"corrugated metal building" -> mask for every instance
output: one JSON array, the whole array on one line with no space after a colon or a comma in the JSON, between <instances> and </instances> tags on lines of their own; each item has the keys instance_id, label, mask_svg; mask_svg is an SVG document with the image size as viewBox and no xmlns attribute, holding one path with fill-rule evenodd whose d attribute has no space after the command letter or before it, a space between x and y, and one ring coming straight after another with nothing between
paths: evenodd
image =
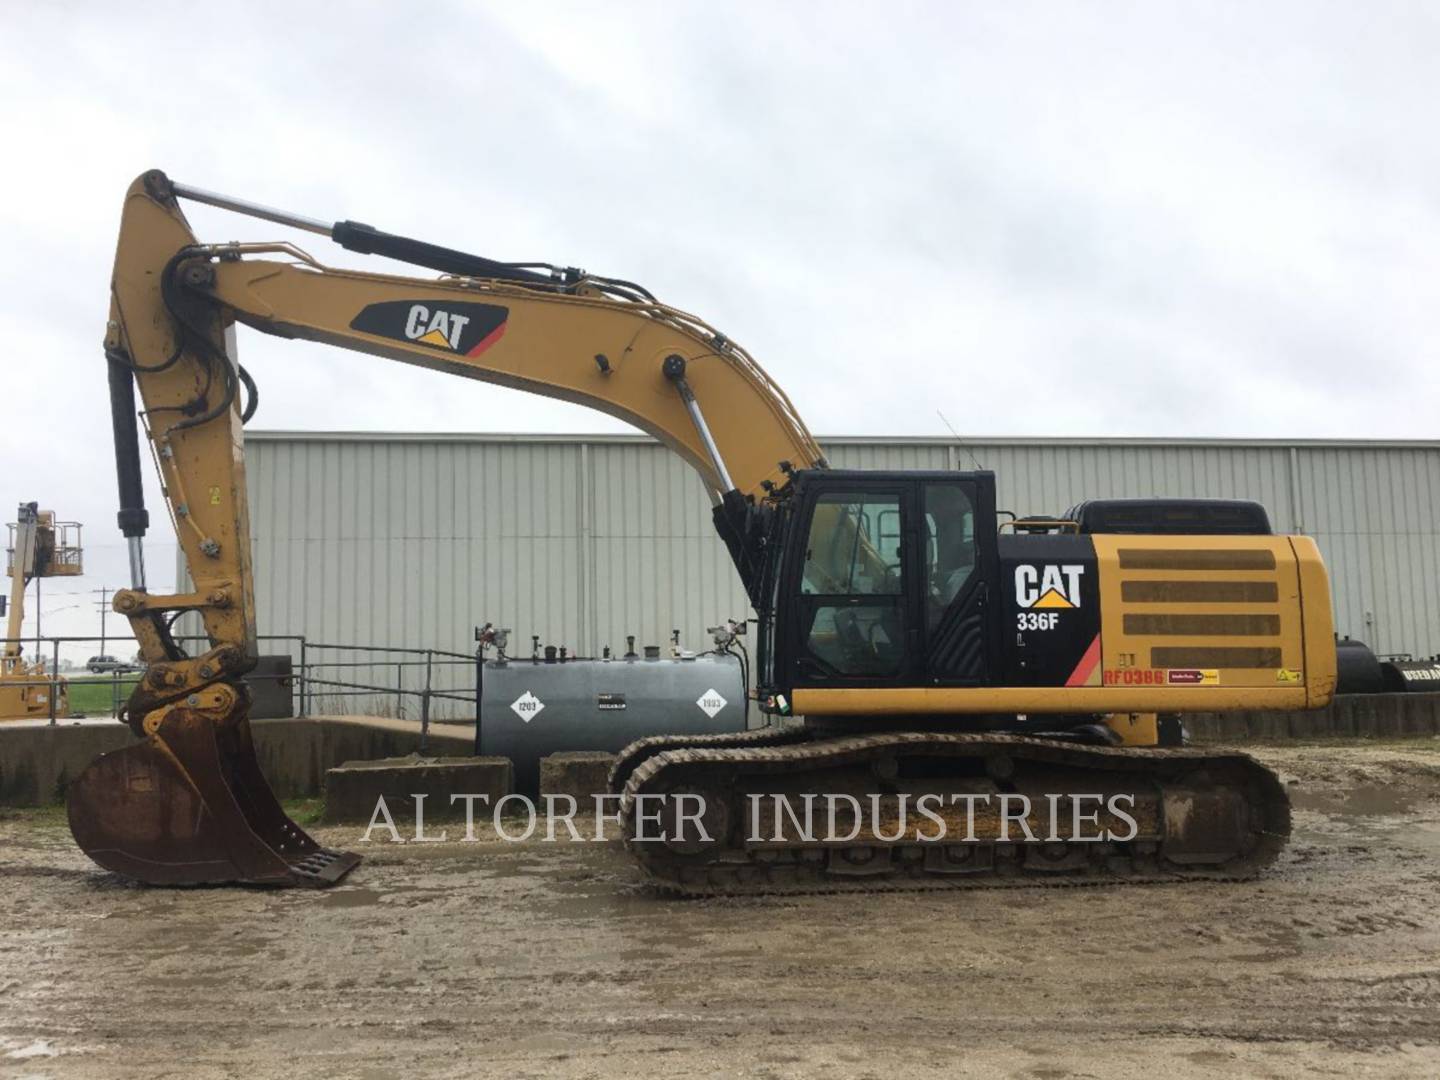
<instances>
[{"instance_id":1,"label":"corrugated metal building","mask_svg":"<svg viewBox=\"0 0 1440 1080\"><path fill-rule=\"evenodd\" d=\"M688 647L703 648L705 625L749 611L726 553L712 531L708 500L691 470L657 443L638 436L432 435L258 432L246 436L260 632L304 634L315 640L469 650L473 625L487 621L514 629L511 652L527 652L530 633L588 655L635 634L640 643L664 643L675 627ZM999 506L1024 514L1057 514L1084 497L1163 496L1242 497L1265 504L1277 529L1316 536L1331 571L1338 629L1384 652L1440 653L1440 442L1368 442L1117 439L990 439L822 438L836 468L989 468L998 472Z\"/></svg>"}]
</instances>

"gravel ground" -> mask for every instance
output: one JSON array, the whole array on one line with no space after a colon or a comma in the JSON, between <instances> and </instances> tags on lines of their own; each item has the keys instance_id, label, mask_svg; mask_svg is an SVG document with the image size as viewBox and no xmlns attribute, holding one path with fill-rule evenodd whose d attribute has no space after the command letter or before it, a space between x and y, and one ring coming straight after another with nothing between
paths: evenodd
<instances>
[{"instance_id":1,"label":"gravel ground","mask_svg":"<svg viewBox=\"0 0 1440 1080\"><path fill-rule=\"evenodd\" d=\"M663 900L642 888L622 853L605 844L366 844L367 862L331 892L141 889L96 869L72 845L60 813L9 811L0 816L0 1075L48 1077L533 1076L894 1076L976 1074L1044 1078L1083 1076L1440 1076L1440 740L1254 749L1292 783L1297 833L1280 866L1255 883L922 893L709 902ZM355 845L358 828L322 829L325 843Z\"/></svg>"}]
</instances>

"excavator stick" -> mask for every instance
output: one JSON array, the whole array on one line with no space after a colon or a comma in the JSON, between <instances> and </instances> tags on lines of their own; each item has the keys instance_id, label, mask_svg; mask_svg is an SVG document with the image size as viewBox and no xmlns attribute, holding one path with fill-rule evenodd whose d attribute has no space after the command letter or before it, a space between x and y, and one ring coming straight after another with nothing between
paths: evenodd
<instances>
[{"instance_id":1,"label":"excavator stick","mask_svg":"<svg viewBox=\"0 0 1440 1080\"><path fill-rule=\"evenodd\" d=\"M160 885L242 884L327 886L339 880L361 861L358 855L323 848L285 814L258 766L248 720L250 699L242 678L255 664L255 621L241 429L256 399L227 339L227 317L214 305L187 303L179 297L179 262L196 241L162 175L146 174L128 192L112 284L112 301L105 341L120 509L116 520L127 541L132 587L115 593L114 610L128 618L147 666L126 707L124 717L139 741L95 760L68 788L68 817L80 848L103 867L142 882ZM172 595L150 592L146 585L142 540L150 522L142 486L140 416L156 462L194 591ZM197 616L212 647L202 655L190 657L169 632L176 619L187 613Z\"/></svg>"},{"instance_id":2,"label":"excavator stick","mask_svg":"<svg viewBox=\"0 0 1440 1080\"><path fill-rule=\"evenodd\" d=\"M241 884L324 887L335 883L362 861L360 855L324 848L286 815L259 769L248 720L243 714L222 726L200 711L182 706L170 709L142 742L98 757L71 785L68 794L69 823L76 842L97 864L128 877L154 885Z\"/></svg>"}]
</instances>

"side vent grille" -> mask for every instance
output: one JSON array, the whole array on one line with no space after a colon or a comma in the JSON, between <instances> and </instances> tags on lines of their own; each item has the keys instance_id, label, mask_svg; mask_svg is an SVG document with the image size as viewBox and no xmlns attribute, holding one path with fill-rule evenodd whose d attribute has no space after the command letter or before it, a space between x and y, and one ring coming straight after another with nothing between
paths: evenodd
<instances>
[{"instance_id":1,"label":"side vent grille","mask_svg":"<svg viewBox=\"0 0 1440 1080\"><path fill-rule=\"evenodd\" d=\"M1120 568L1138 570L1181 570L1204 571L1227 570L1276 570L1275 554L1270 550L1220 549L1122 549L1118 553Z\"/></svg>"},{"instance_id":2,"label":"side vent grille","mask_svg":"<svg viewBox=\"0 0 1440 1080\"><path fill-rule=\"evenodd\" d=\"M1122 628L1124 637L1139 639L1121 646L1147 656L1152 669L1280 669L1285 666L1282 633L1287 612L1281 605L1276 552L1270 547L1197 548L1124 546L1115 550L1121 574Z\"/></svg>"}]
</instances>

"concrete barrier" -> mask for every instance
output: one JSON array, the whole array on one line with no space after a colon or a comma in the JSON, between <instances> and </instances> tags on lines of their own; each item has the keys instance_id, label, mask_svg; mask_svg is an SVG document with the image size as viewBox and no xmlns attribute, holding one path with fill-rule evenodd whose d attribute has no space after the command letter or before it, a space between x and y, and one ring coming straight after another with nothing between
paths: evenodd
<instances>
[{"instance_id":1,"label":"concrete barrier","mask_svg":"<svg viewBox=\"0 0 1440 1080\"><path fill-rule=\"evenodd\" d=\"M317 795L323 790L325 771L345 761L399 757L420 750L419 722L360 716L323 716L286 719L254 719L250 724L258 763L279 798ZM52 726L45 720L8 721L0 725L0 805L31 806L63 801L67 784L98 756L136 741L128 726L109 718L61 721ZM431 724L426 749L427 756L448 758L472 755L474 742L473 726L449 724Z\"/></svg>"},{"instance_id":2,"label":"concrete barrier","mask_svg":"<svg viewBox=\"0 0 1440 1080\"><path fill-rule=\"evenodd\" d=\"M364 716L326 716L317 718L323 730L323 753L329 767L349 760L370 760L385 757L397 757L419 752L420 723L416 721ZM474 724L431 723L424 756L449 758L473 755L475 746Z\"/></svg>"},{"instance_id":3,"label":"concrete barrier","mask_svg":"<svg viewBox=\"0 0 1440 1080\"><path fill-rule=\"evenodd\" d=\"M1440 693L1400 693L1396 694L1346 695L1335 698L1329 706L1316 710L1277 712L1198 713L1185 715L1184 724L1192 739L1198 742L1228 742L1305 740L1331 738L1397 738L1440 734Z\"/></svg>"},{"instance_id":4,"label":"concrete barrier","mask_svg":"<svg viewBox=\"0 0 1440 1080\"><path fill-rule=\"evenodd\" d=\"M101 754L127 745L134 740L129 728L117 722L61 721L52 726L45 720L23 720L0 723L0 805L15 806L44 805L62 800L68 783Z\"/></svg>"},{"instance_id":5,"label":"concrete barrier","mask_svg":"<svg viewBox=\"0 0 1440 1080\"><path fill-rule=\"evenodd\" d=\"M259 766L281 798L315 795L323 790L327 770L346 762L400 757L420 751L420 723L361 715L251 720ZM1344 695L1322 710L1186 714L1185 726L1196 742L1284 741L1288 739L1347 738L1397 738L1440 734L1440 693ZM66 785L98 755L125 746L134 739L128 727L115 720L27 720L0 722L0 806L42 805L63 800ZM610 755L579 753L554 755L548 781L542 764L541 791L584 798L604 790ZM437 758L469 757L473 752L474 732L472 725L432 723L425 756Z\"/></svg>"},{"instance_id":6,"label":"concrete barrier","mask_svg":"<svg viewBox=\"0 0 1440 1080\"><path fill-rule=\"evenodd\" d=\"M451 801L452 794L486 796L473 802L475 818L488 817L492 809L512 788L512 764L507 757L423 757L413 755L372 761L350 761L326 771L325 777L325 822L369 822L376 813L378 801L383 797L388 811L402 835L409 836L414 827L417 796L424 797L424 821L462 821L466 815L465 800Z\"/></svg>"},{"instance_id":7,"label":"concrete barrier","mask_svg":"<svg viewBox=\"0 0 1440 1080\"><path fill-rule=\"evenodd\" d=\"M539 759L539 791L541 795L567 795L573 797L582 809L588 810L594 807L593 796L608 793L608 776L615 759L615 754L603 752L580 751L553 754Z\"/></svg>"}]
</instances>

